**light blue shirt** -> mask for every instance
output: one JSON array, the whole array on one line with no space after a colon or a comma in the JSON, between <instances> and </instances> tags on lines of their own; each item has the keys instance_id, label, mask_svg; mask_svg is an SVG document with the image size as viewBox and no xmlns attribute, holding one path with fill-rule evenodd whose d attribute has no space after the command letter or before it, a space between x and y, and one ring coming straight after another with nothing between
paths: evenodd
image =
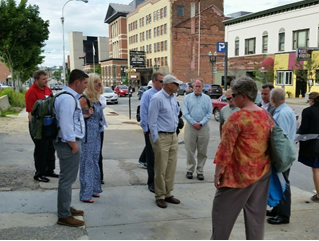
<instances>
[{"instance_id":1,"label":"light blue shirt","mask_svg":"<svg viewBox=\"0 0 319 241\"><path fill-rule=\"evenodd\" d=\"M81 139L84 138L85 132L85 125L83 116L81 108L79 101L79 94L69 87L65 86L62 91L66 91L72 94L74 98L68 94L62 94L55 99L54 108L55 108L56 118L58 122L58 126L60 126L60 130L58 135L62 140L63 143L68 141L75 142L77 137Z\"/></svg>"},{"instance_id":2,"label":"light blue shirt","mask_svg":"<svg viewBox=\"0 0 319 241\"><path fill-rule=\"evenodd\" d=\"M293 141L295 139L296 127L296 119L294 111L285 103L284 103L275 109L273 116L274 119L277 123L287 135L288 135L289 139Z\"/></svg>"},{"instance_id":3,"label":"light blue shirt","mask_svg":"<svg viewBox=\"0 0 319 241\"><path fill-rule=\"evenodd\" d=\"M152 88L144 92L141 99L140 108L140 116L141 120L140 121L140 125L142 128L144 133L148 131L148 112L149 106L151 99L155 93L156 94L159 91L153 87Z\"/></svg>"},{"instance_id":4,"label":"light blue shirt","mask_svg":"<svg viewBox=\"0 0 319 241\"><path fill-rule=\"evenodd\" d=\"M178 124L178 116L180 109L175 98L174 94L169 95L163 88L162 90L155 94L153 96L150 102L148 113L148 123L152 140L156 142L158 138L158 132L162 131L165 132L175 132L177 128Z\"/></svg>"},{"instance_id":5,"label":"light blue shirt","mask_svg":"<svg viewBox=\"0 0 319 241\"><path fill-rule=\"evenodd\" d=\"M201 125L204 125L211 119L212 115L212 107L211 100L209 96L205 94L201 94L197 97L194 92L190 94L189 94L184 97L183 104L182 113L183 111L183 116L186 120L186 121L192 125L197 122L200 122Z\"/></svg>"}]
</instances>

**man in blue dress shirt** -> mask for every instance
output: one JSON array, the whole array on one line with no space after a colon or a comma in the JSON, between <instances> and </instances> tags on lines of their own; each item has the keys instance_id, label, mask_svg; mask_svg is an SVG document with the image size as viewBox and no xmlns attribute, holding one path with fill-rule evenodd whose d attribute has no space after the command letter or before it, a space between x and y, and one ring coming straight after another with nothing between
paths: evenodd
<instances>
[{"instance_id":1,"label":"man in blue dress shirt","mask_svg":"<svg viewBox=\"0 0 319 241\"><path fill-rule=\"evenodd\" d=\"M286 94L284 89L280 88L273 88L270 93L270 98L271 102L275 108L275 110L273 114L273 118L280 128L287 134L289 139L292 141L295 139L296 127L297 123L294 111L285 103L285 96ZM274 216L266 220L270 224L287 224L290 222L291 208L291 195L289 178L290 168L288 170L282 173L286 182L286 188L284 192L285 200L284 200L271 210L271 212L267 212L267 216Z\"/></svg>"},{"instance_id":2,"label":"man in blue dress shirt","mask_svg":"<svg viewBox=\"0 0 319 241\"><path fill-rule=\"evenodd\" d=\"M202 93L203 87L203 79L197 78L193 84L193 92L185 97L183 103L183 116L187 122L185 128L185 133L184 138L185 146L187 153L187 169L186 178L191 179L193 178L193 173L195 170L196 165L195 154L197 148L197 166L196 170L197 174L197 179L202 181L204 178L203 171L204 173L204 166L206 162L207 158L207 149L209 141L210 133L210 129L208 123L212 116L212 106L210 97L207 95Z\"/></svg>"},{"instance_id":3,"label":"man in blue dress shirt","mask_svg":"<svg viewBox=\"0 0 319 241\"><path fill-rule=\"evenodd\" d=\"M155 159L155 197L157 206L161 208L166 208L167 206L166 202L178 204L181 202L170 194L173 189L175 173L177 161L178 140L177 138L176 131L178 124L178 116L180 109L175 98L174 93L176 93L179 86L182 82L172 75L166 75L163 79L164 88L153 95L149 106L148 115L148 122L150 133L150 140L153 148Z\"/></svg>"},{"instance_id":4,"label":"man in blue dress shirt","mask_svg":"<svg viewBox=\"0 0 319 241\"><path fill-rule=\"evenodd\" d=\"M154 155L151 143L149 138L150 132L148 126L148 113L150 101L154 94L155 94L162 89L163 85L163 78L164 78L163 74L159 73L154 73L153 76L152 81L153 85L151 89L147 90L142 96L140 106L140 125L142 128L144 133L145 143L145 148L144 148L146 155L147 166L148 178L147 184L150 191L154 193L155 192L154 183Z\"/></svg>"},{"instance_id":5,"label":"man in blue dress shirt","mask_svg":"<svg viewBox=\"0 0 319 241\"><path fill-rule=\"evenodd\" d=\"M70 93L72 95L66 94L62 94L55 99L55 104L54 104L56 116L60 129L57 140L54 144L57 151L57 154L60 161L60 171L58 189L58 219L57 224L75 227L84 225L84 221L79 220L73 217L76 216L83 216L84 212L81 210L77 210L71 207L72 185L76 180L78 172L81 149L81 140L85 134L85 124L80 104L78 99L87 86L88 80L88 75L81 70L75 69L70 73L69 80L69 85L64 87L62 91Z\"/></svg>"}]
</instances>

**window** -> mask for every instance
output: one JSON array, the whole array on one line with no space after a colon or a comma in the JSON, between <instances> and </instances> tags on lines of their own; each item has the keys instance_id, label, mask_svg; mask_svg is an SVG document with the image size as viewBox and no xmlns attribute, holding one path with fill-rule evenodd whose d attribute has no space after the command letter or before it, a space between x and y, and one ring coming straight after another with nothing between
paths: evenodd
<instances>
[{"instance_id":1,"label":"window","mask_svg":"<svg viewBox=\"0 0 319 241\"><path fill-rule=\"evenodd\" d=\"M235 42L235 56L239 56L239 37L236 37Z\"/></svg>"},{"instance_id":2,"label":"window","mask_svg":"<svg viewBox=\"0 0 319 241\"><path fill-rule=\"evenodd\" d=\"M165 66L169 65L168 64L167 57L165 57Z\"/></svg>"},{"instance_id":3,"label":"window","mask_svg":"<svg viewBox=\"0 0 319 241\"><path fill-rule=\"evenodd\" d=\"M262 39L262 53L267 53L268 51L268 33L266 30L263 34Z\"/></svg>"},{"instance_id":4,"label":"window","mask_svg":"<svg viewBox=\"0 0 319 241\"><path fill-rule=\"evenodd\" d=\"M156 19L156 12L157 11L153 12L153 20L155 23Z\"/></svg>"},{"instance_id":5,"label":"window","mask_svg":"<svg viewBox=\"0 0 319 241\"><path fill-rule=\"evenodd\" d=\"M146 41L149 37L149 31L147 29L146 34Z\"/></svg>"},{"instance_id":6,"label":"window","mask_svg":"<svg viewBox=\"0 0 319 241\"><path fill-rule=\"evenodd\" d=\"M146 53L150 52L149 51L149 45L146 45Z\"/></svg>"},{"instance_id":7,"label":"window","mask_svg":"<svg viewBox=\"0 0 319 241\"><path fill-rule=\"evenodd\" d=\"M277 71L276 85L292 85L293 73L292 71Z\"/></svg>"},{"instance_id":8,"label":"window","mask_svg":"<svg viewBox=\"0 0 319 241\"><path fill-rule=\"evenodd\" d=\"M167 7L164 7L164 17L167 17Z\"/></svg>"},{"instance_id":9,"label":"window","mask_svg":"<svg viewBox=\"0 0 319 241\"><path fill-rule=\"evenodd\" d=\"M163 25L161 25L160 27L161 31L160 29L161 35L163 35Z\"/></svg>"},{"instance_id":10,"label":"window","mask_svg":"<svg viewBox=\"0 0 319 241\"><path fill-rule=\"evenodd\" d=\"M152 21L151 14L149 14L149 23L153 22Z\"/></svg>"},{"instance_id":11,"label":"window","mask_svg":"<svg viewBox=\"0 0 319 241\"><path fill-rule=\"evenodd\" d=\"M164 44L162 40L161 42L161 51L165 50L164 49Z\"/></svg>"},{"instance_id":12,"label":"window","mask_svg":"<svg viewBox=\"0 0 319 241\"><path fill-rule=\"evenodd\" d=\"M157 10L157 20L159 20L160 16L160 10Z\"/></svg>"},{"instance_id":13,"label":"window","mask_svg":"<svg viewBox=\"0 0 319 241\"><path fill-rule=\"evenodd\" d=\"M146 17L146 26L148 23L148 14Z\"/></svg>"},{"instance_id":14,"label":"window","mask_svg":"<svg viewBox=\"0 0 319 241\"><path fill-rule=\"evenodd\" d=\"M293 32L293 48L294 50L298 48L310 47L309 46L309 29L304 30L294 31Z\"/></svg>"},{"instance_id":15,"label":"window","mask_svg":"<svg viewBox=\"0 0 319 241\"><path fill-rule=\"evenodd\" d=\"M184 7L180 5L178 5L177 8L177 16L184 16Z\"/></svg>"},{"instance_id":16,"label":"window","mask_svg":"<svg viewBox=\"0 0 319 241\"><path fill-rule=\"evenodd\" d=\"M156 26L154 29L154 39L156 36Z\"/></svg>"},{"instance_id":17,"label":"window","mask_svg":"<svg viewBox=\"0 0 319 241\"><path fill-rule=\"evenodd\" d=\"M155 42L154 44L154 52L156 52L157 48L155 47L157 47Z\"/></svg>"},{"instance_id":18,"label":"window","mask_svg":"<svg viewBox=\"0 0 319 241\"><path fill-rule=\"evenodd\" d=\"M164 34L167 34L167 24L164 24Z\"/></svg>"},{"instance_id":19,"label":"window","mask_svg":"<svg viewBox=\"0 0 319 241\"><path fill-rule=\"evenodd\" d=\"M150 43L149 48L149 52L152 53L152 45Z\"/></svg>"},{"instance_id":20,"label":"window","mask_svg":"<svg viewBox=\"0 0 319 241\"><path fill-rule=\"evenodd\" d=\"M164 59L165 58L161 57L161 66L164 66Z\"/></svg>"},{"instance_id":21,"label":"window","mask_svg":"<svg viewBox=\"0 0 319 241\"><path fill-rule=\"evenodd\" d=\"M163 8L161 8L160 11L160 17L162 20L163 16Z\"/></svg>"},{"instance_id":22,"label":"window","mask_svg":"<svg viewBox=\"0 0 319 241\"><path fill-rule=\"evenodd\" d=\"M140 43L142 40L142 33L140 33Z\"/></svg>"},{"instance_id":23,"label":"window","mask_svg":"<svg viewBox=\"0 0 319 241\"><path fill-rule=\"evenodd\" d=\"M151 40L151 28L149 31L149 37Z\"/></svg>"},{"instance_id":24,"label":"window","mask_svg":"<svg viewBox=\"0 0 319 241\"><path fill-rule=\"evenodd\" d=\"M167 50L167 39L165 42L165 50Z\"/></svg>"},{"instance_id":25,"label":"window","mask_svg":"<svg viewBox=\"0 0 319 241\"><path fill-rule=\"evenodd\" d=\"M245 55L255 54L255 43L256 39L254 38L250 38L252 39L246 39L245 42Z\"/></svg>"},{"instance_id":26,"label":"window","mask_svg":"<svg viewBox=\"0 0 319 241\"><path fill-rule=\"evenodd\" d=\"M160 42L158 42L157 45L157 51L160 52Z\"/></svg>"},{"instance_id":27,"label":"window","mask_svg":"<svg viewBox=\"0 0 319 241\"><path fill-rule=\"evenodd\" d=\"M282 27L279 31L278 40L279 40L278 43L279 44L278 49L280 51L284 51L285 47L285 31Z\"/></svg>"},{"instance_id":28,"label":"window","mask_svg":"<svg viewBox=\"0 0 319 241\"><path fill-rule=\"evenodd\" d=\"M158 25L157 30L157 36L160 36L160 27Z\"/></svg>"}]
</instances>

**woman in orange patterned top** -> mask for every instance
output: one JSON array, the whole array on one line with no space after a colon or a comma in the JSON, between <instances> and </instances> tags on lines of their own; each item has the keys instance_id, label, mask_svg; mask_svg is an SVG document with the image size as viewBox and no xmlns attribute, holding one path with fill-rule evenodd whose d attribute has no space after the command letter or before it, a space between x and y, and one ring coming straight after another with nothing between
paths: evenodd
<instances>
[{"instance_id":1,"label":"woman in orange patterned top","mask_svg":"<svg viewBox=\"0 0 319 241\"><path fill-rule=\"evenodd\" d=\"M213 229L212 230L212 239L229 239L234 224L241 210L244 209L244 214L246 234L246 239L263 239L264 235L264 222L266 211L269 182L271 171L270 167L271 165L267 149L268 145L270 129L273 122L265 111L253 103L257 94L257 87L255 81L249 77L243 77L233 81L231 87L232 91L233 101L240 110L231 114L225 123L222 130L222 139L218 147L214 160L216 166L214 183L217 190L213 201L212 218Z\"/></svg>"}]
</instances>

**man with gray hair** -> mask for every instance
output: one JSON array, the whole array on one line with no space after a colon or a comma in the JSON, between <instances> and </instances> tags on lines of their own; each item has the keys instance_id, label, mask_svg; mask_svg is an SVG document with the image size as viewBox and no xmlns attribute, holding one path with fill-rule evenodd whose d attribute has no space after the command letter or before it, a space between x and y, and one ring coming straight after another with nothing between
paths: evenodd
<instances>
[{"instance_id":1,"label":"man with gray hair","mask_svg":"<svg viewBox=\"0 0 319 241\"><path fill-rule=\"evenodd\" d=\"M177 159L178 141L176 131L178 124L178 116L180 109L175 98L174 93L176 93L179 86L182 82L172 75L166 75L163 79L164 88L152 96L148 110L148 124L150 132L150 140L153 150L155 159L154 164L155 176L154 178L156 205L161 208L166 208L167 206L166 202L177 204L181 202L170 194L173 189Z\"/></svg>"},{"instance_id":2,"label":"man with gray hair","mask_svg":"<svg viewBox=\"0 0 319 241\"><path fill-rule=\"evenodd\" d=\"M279 126L288 136L291 141L295 140L296 126L296 119L295 115L293 111L285 102L285 93L284 89L280 88L273 88L270 93L270 98L271 102L275 108L273 116L274 121L275 119L275 124ZM273 216L267 219L268 224L287 224L290 222L291 208L291 195L289 177L290 168L288 170L282 173L286 182L286 188L284 193L285 199L279 204L270 211L272 212L267 212L267 216Z\"/></svg>"}]
</instances>

